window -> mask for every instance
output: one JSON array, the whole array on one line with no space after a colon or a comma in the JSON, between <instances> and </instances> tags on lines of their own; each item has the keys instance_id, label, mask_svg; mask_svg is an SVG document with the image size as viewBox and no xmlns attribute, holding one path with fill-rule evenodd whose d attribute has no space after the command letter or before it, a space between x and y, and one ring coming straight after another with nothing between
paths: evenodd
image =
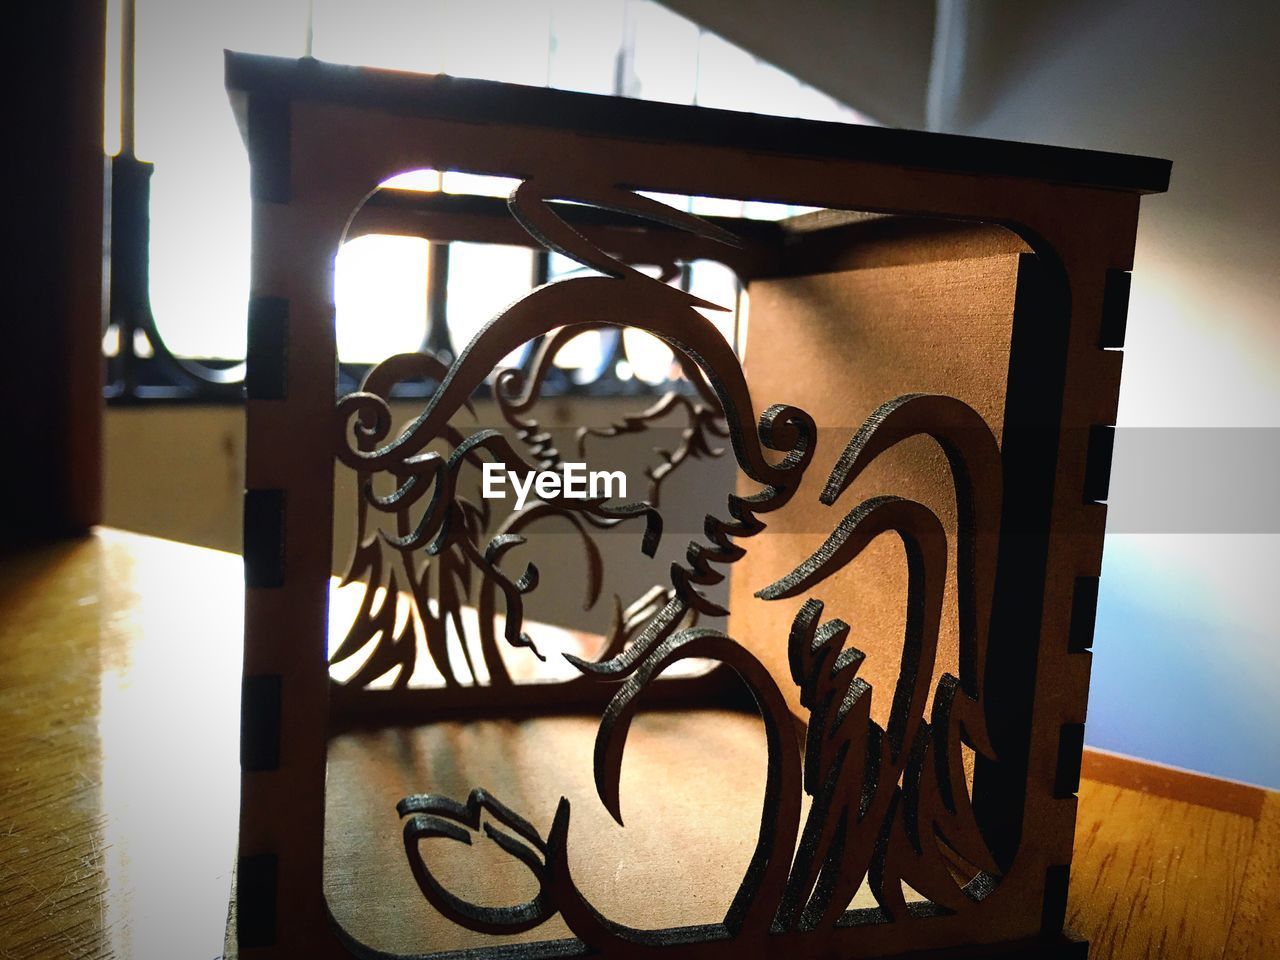
<instances>
[{"instance_id":1,"label":"window","mask_svg":"<svg viewBox=\"0 0 1280 960\"><path fill-rule=\"evenodd\" d=\"M117 317L104 336L111 395L126 400L149 396L206 397L217 391L206 379L227 380L221 395L238 398L236 361L244 356L250 210L247 160L222 86L223 48L292 57L311 53L324 60L457 75L820 119L866 122L864 117L650 0L471 0L464 4L433 0L282 0L273 3L136 0L134 152L154 166L150 181L149 283L143 284L155 327L135 330ZM355 238L344 245L336 260L335 297L339 358L349 379L389 353L421 348L432 321L431 283L443 284L443 325L454 352L498 310L520 296L544 275L554 279L565 267L528 249L456 243L436 259L423 239L374 235ZM666 347L640 334L586 333L560 357L570 389L602 379L653 386L666 381L672 363ZM417 170L388 182L398 188L505 196L511 185L499 179ZM687 265L680 280L705 298L732 305L738 294L732 273L713 263ZM694 212L775 218L794 212L774 205L663 197ZM108 69L107 152L121 148L121 86L118 69ZM111 8L108 56L120 63L122 0ZM730 339L737 335L732 315L716 315Z\"/></svg>"}]
</instances>

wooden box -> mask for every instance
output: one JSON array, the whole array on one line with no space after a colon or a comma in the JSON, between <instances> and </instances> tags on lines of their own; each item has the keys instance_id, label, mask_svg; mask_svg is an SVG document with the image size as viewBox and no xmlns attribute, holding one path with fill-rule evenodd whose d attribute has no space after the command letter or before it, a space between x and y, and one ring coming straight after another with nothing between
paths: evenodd
<instances>
[{"instance_id":1,"label":"wooden box","mask_svg":"<svg viewBox=\"0 0 1280 960\"><path fill-rule=\"evenodd\" d=\"M1139 196L1167 187L1167 162L1074 150L757 116L472 81L228 54L226 78L251 157L254 228L247 389L246 602L239 890L228 942L243 956L682 957L1084 956L1087 946L1063 932L1109 466ZM556 473L568 459L536 421L541 376L574 333L623 326L653 334L671 349L685 377L652 409L599 434L631 437L675 410L684 426L660 460L664 478L725 449L737 466L700 531L662 525L672 505L549 494L512 513L475 497L483 463ZM456 357L402 354L372 368L359 390L337 399L332 272L339 245L363 232L552 249L588 270L537 288L486 325ZM681 551L599 639L537 625L522 610L553 579L583 576L560 556L532 571L506 560L549 518L587 560L586 593L599 596L597 535L633 529L636 565L673 539ZM749 303L735 351L698 299L671 279L691 260L715 260L734 270ZM419 167L515 178L511 200L377 189L391 175ZM350 611L330 610L336 488L357 492L359 533L348 575L361 597ZM817 207L780 220L696 216L648 193ZM504 422L485 432L463 414L486 390ZM394 384L431 384L408 419L391 402ZM502 359L531 339L541 351L507 373ZM578 653L539 662L532 647Z\"/></svg>"}]
</instances>

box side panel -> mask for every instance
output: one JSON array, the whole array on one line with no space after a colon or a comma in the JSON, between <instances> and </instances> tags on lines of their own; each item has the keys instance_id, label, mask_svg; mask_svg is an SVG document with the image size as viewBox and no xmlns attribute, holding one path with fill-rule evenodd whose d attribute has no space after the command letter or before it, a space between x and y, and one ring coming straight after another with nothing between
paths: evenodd
<instances>
[{"instance_id":1,"label":"box side panel","mask_svg":"<svg viewBox=\"0 0 1280 960\"><path fill-rule=\"evenodd\" d=\"M901 544L883 536L850 565L802 597L765 602L752 594L792 570L816 549L850 510L870 496L893 495L915 499L935 512L947 530L949 582L955 568L956 498L947 462L936 443L919 436L879 457L831 507L819 503L819 495L842 450L864 421L880 404L908 393L941 393L973 406L998 438L1001 433L1018 260L1017 254L973 259L846 271L755 282L749 286L750 314L745 367L757 408L780 402L798 405L813 416L820 430L816 455L795 498L782 510L767 517L768 530L744 544L749 552L732 569L730 633L771 667L798 718L807 719L787 667L786 644L792 618L808 595L825 601L825 617L840 617L853 627L849 642L868 655L858 675L873 686L872 716L883 725L899 670L906 608L906 568ZM957 670L957 620L954 582L947 583L936 673ZM752 492L753 485L744 479L739 492Z\"/></svg>"}]
</instances>

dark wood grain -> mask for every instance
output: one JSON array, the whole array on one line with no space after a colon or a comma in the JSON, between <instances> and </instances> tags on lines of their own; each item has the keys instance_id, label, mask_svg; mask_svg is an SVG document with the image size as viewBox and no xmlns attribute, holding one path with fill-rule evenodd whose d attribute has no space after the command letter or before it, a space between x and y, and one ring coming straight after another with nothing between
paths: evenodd
<instances>
[{"instance_id":1,"label":"dark wood grain","mask_svg":"<svg viewBox=\"0 0 1280 960\"><path fill-rule=\"evenodd\" d=\"M1259 960L1263 958L1280 956L1280 926L1276 906L1277 885L1280 881L1280 794L1267 791L1254 829L1252 843L1245 863L1241 888L1232 913L1224 957L1230 960Z\"/></svg>"}]
</instances>

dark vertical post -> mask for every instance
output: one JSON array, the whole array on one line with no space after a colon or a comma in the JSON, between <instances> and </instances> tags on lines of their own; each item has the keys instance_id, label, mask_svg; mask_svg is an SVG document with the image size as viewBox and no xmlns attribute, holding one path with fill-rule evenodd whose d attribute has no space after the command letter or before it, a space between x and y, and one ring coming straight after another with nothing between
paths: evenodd
<instances>
[{"instance_id":1,"label":"dark vertical post","mask_svg":"<svg viewBox=\"0 0 1280 960\"><path fill-rule=\"evenodd\" d=\"M7 413L7 445L12 457L0 473L0 540L16 542L79 533L100 521L101 487L104 180L105 168L102 146L106 22L104 0L51 0L15 6L6 16L6 62L17 78L9 121L13 185L11 223L20 224L20 265L11 275L4 320L6 364L1 401Z\"/></svg>"},{"instance_id":2,"label":"dark vertical post","mask_svg":"<svg viewBox=\"0 0 1280 960\"><path fill-rule=\"evenodd\" d=\"M426 331L422 347L423 351L434 354L445 363L451 363L455 355L447 323L447 292L449 265L449 244L441 242L428 242L428 250Z\"/></svg>"}]
</instances>

